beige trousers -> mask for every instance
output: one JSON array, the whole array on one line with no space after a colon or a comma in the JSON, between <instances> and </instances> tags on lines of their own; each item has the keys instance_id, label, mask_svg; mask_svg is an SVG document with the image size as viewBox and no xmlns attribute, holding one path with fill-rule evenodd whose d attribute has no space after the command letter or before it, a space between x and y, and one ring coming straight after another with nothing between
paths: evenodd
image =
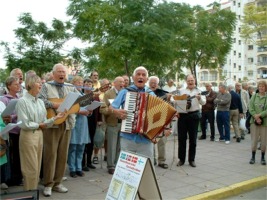
<instances>
[{"instance_id":1,"label":"beige trousers","mask_svg":"<svg viewBox=\"0 0 267 200\"><path fill-rule=\"evenodd\" d=\"M38 185L41 166L42 155L43 147L43 133L41 130L29 131L21 130L20 132L19 145L20 159L21 165L21 169L24 180L24 190L32 190L37 189Z\"/></svg>"},{"instance_id":2,"label":"beige trousers","mask_svg":"<svg viewBox=\"0 0 267 200\"><path fill-rule=\"evenodd\" d=\"M250 128L251 130L251 143L252 151L256 153L257 147L258 142L260 142L261 146L261 152L265 152L266 151L267 137L267 127L263 126L256 126L255 124L251 124Z\"/></svg>"},{"instance_id":3,"label":"beige trousers","mask_svg":"<svg viewBox=\"0 0 267 200\"><path fill-rule=\"evenodd\" d=\"M230 120L234 129L235 135L237 138L240 137L241 137L239 127L239 110L237 109L235 110L230 110Z\"/></svg>"},{"instance_id":4,"label":"beige trousers","mask_svg":"<svg viewBox=\"0 0 267 200\"><path fill-rule=\"evenodd\" d=\"M160 139L157 144L158 152L158 160L159 164L164 164L166 160L166 148L167 138L168 137L164 136L161 138Z\"/></svg>"},{"instance_id":5,"label":"beige trousers","mask_svg":"<svg viewBox=\"0 0 267 200\"><path fill-rule=\"evenodd\" d=\"M66 130L65 125L65 123L61 123L58 128L51 128L44 130L44 141L43 164L43 168L44 186L47 187L52 187L56 186L60 184L65 173L66 166L67 160L68 150L70 139L70 134L71 134L70 130Z\"/></svg>"}]
</instances>

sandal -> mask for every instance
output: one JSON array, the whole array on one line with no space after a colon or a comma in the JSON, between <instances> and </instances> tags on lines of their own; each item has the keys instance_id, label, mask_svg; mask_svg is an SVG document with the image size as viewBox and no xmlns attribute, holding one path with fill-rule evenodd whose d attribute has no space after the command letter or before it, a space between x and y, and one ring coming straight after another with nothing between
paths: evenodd
<instances>
[{"instance_id":1,"label":"sandal","mask_svg":"<svg viewBox=\"0 0 267 200\"><path fill-rule=\"evenodd\" d=\"M94 156L96 157L93 157L93 164L99 164L98 157Z\"/></svg>"},{"instance_id":2,"label":"sandal","mask_svg":"<svg viewBox=\"0 0 267 200\"><path fill-rule=\"evenodd\" d=\"M158 166L164 169L167 169L168 168L168 164L162 163L163 164L158 164Z\"/></svg>"}]
</instances>

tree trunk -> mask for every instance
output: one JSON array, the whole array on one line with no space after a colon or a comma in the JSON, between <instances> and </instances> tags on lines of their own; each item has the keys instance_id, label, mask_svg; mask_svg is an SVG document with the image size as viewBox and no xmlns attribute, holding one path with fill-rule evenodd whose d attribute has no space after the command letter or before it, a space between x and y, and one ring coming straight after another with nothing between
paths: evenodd
<instances>
[{"instance_id":1,"label":"tree trunk","mask_svg":"<svg viewBox=\"0 0 267 200\"><path fill-rule=\"evenodd\" d=\"M126 74L129 78L130 77L129 74L128 61L129 60L125 59L125 68Z\"/></svg>"}]
</instances>

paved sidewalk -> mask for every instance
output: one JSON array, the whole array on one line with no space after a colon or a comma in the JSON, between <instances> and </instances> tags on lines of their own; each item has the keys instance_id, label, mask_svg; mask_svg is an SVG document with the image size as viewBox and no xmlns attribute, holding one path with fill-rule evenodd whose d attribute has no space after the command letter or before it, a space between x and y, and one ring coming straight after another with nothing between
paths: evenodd
<instances>
[{"instance_id":1,"label":"paved sidewalk","mask_svg":"<svg viewBox=\"0 0 267 200\"><path fill-rule=\"evenodd\" d=\"M208 140L198 140L196 159L197 168L193 168L186 162L184 166L180 167L176 166L178 160L177 157L177 136L171 136L168 138L167 149L167 159L166 163L169 164L169 169L163 169L157 166L155 168L159 185L163 199L181 199L185 198L194 199L202 199L194 195L207 194L211 191L219 189L223 189L227 192L228 196L222 196L223 199L232 194L235 195L243 191L247 191L251 189L259 187L265 181L266 186L266 177L267 167L260 164L260 151L258 150L256 154L256 163L250 166L249 161L251 156L250 143L250 135L246 135L246 139L241 141L241 143L236 143L231 134L231 143L227 145L221 142L212 142ZM112 176L107 173L106 162L103 162L103 166L102 170L99 163L96 169L86 173L85 177L71 178L66 171L67 180L62 183L69 189L69 193L63 194L53 192L52 197L44 197L41 190L40 193L40 199L105 199L106 193L108 189ZM245 183L249 183L244 187L238 189L231 186L234 184ZM7 192L22 190L22 187L10 187ZM249 181L258 177L260 177L261 181L251 183ZM230 190L236 190L235 194ZM42 190L43 186L38 187ZM216 199L214 195L212 199ZM215 137L218 138L218 133Z\"/></svg>"}]
</instances>

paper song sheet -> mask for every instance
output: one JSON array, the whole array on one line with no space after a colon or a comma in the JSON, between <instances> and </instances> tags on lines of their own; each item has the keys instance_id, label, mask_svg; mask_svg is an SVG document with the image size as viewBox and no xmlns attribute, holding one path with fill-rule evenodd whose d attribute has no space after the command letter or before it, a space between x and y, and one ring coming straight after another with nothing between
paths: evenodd
<instances>
[{"instance_id":1,"label":"paper song sheet","mask_svg":"<svg viewBox=\"0 0 267 200\"><path fill-rule=\"evenodd\" d=\"M73 105L80 95L79 93L71 92L66 96L66 97L63 102L59 107L57 110L59 112L64 112L66 109L68 112Z\"/></svg>"},{"instance_id":2,"label":"paper song sheet","mask_svg":"<svg viewBox=\"0 0 267 200\"><path fill-rule=\"evenodd\" d=\"M16 104L17 104L18 100L19 99L12 99L6 107L4 111L2 112L1 116L8 116L12 114L14 112Z\"/></svg>"},{"instance_id":3,"label":"paper song sheet","mask_svg":"<svg viewBox=\"0 0 267 200\"><path fill-rule=\"evenodd\" d=\"M85 107L86 110L93 110L97 108L102 105L103 105L103 102L95 101L94 100L91 104Z\"/></svg>"},{"instance_id":4,"label":"paper song sheet","mask_svg":"<svg viewBox=\"0 0 267 200\"><path fill-rule=\"evenodd\" d=\"M20 121L16 123L11 123L7 124L5 128L0 132L0 136L7 134L8 134L9 131L18 126L23 122Z\"/></svg>"}]
</instances>

